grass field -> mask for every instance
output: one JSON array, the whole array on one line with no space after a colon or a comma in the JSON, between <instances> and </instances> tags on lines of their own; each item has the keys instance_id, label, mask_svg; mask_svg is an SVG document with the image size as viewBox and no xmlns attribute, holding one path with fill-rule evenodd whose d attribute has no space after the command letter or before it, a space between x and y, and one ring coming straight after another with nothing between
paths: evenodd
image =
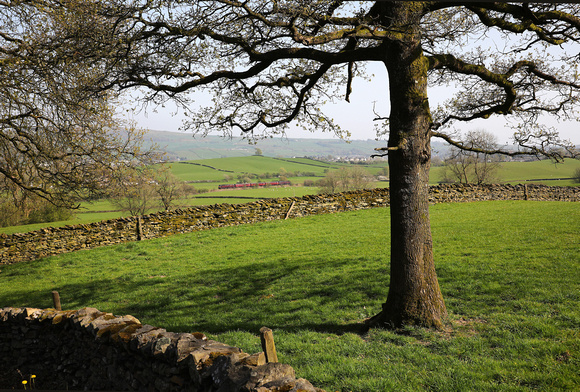
<instances>
[{"instance_id":1,"label":"grass field","mask_svg":"<svg viewBox=\"0 0 580 392\"><path fill-rule=\"evenodd\" d=\"M51 307L51 290L59 290L64 308L74 309L90 305L119 315L132 314L143 322L176 331L203 331L213 338L249 352L261 351L258 334L260 326L273 328L280 361L292 365L300 376L329 391L577 391L580 387L580 203L497 201L489 202L432 205L431 211L434 251L440 284L451 316L443 332L410 327L396 332L380 329L364 332L361 328L364 319L378 312L388 290L389 244L389 209L375 209L218 229L79 252L3 267L0 273L0 306Z\"/></svg>"},{"instance_id":2,"label":"grass field","mask_svg":"<svg viewBox=\"0 0 580 392\"><path fill-rule=\"evenodd\" d=\"M580 160L567 159L564 163L556 164L548 160L525 162L503 162L497 174L497 182L515 184L527 182L528 183L536 183L557 186L570 186L579 185L570 179L573 175L575 170L580 167ZM430 184L436 184L441 180L443 167L432 167L430 174ZM569 178L565 180L557 180L555 179Z\"/></svg>"},{"instance_id":3,"label":"grass field","mask_svg":"<svg viewBox=\"0 0 580 392\"><path fill-rule=\"evenodd\" d=\"M248 173L260 175L266 173L277 173L282 169L288 172L312 172L319 176L324 176L326 171L349 165L334 163L328 163L302 158L273 158L258 156L250 156L246 157L198 160L188 162L177 162L171 164L171 169L174 174L184 181L216 181L206 187L216 189L219 182L235 182L238 174ZM570 159L561 164L556 164L548 160L525 162L503 162L497 174L497 183L522 183L527 182L551 185L567 186L576 185L571 179L575 170L580 167L580 160ZM431 167L430 178L430 184L435 185L441 181L443 167ZM377 162L372 164L361 166L375 176L383 167L387 166L385 162ZM301 183L305 179L301 177L288 177L294 183ZM234 181L225 181L226 174L234 176ZM205 187L202 183L195 186ZM206 166L215 167L213 169Z\"/></svg>"},{"instance_id":4,"label":"grass field","mask_svg":"<svg viewBox=\"0 0 580 392\"><path fill-rule=\"evenodd\" d=\"M277 173L282 169L291 172L312 172L320 176L324 176L326 170L334 170L347 164L328 163L302 158L273 158L257 156L249 156L247 157L197 160L188 162L177 162L171 164L172 172L184 181L225 181L225 176L246 173L258 174L269 173ZM503 162L498 173L498 182L520 183L532 180L542 180L534 182L552 185L574 185L570 179L563 182L554 181L555 179L572 177L575 170L580 167L580 161L570 159L561 164L556 164L548 160L527 162ZM437 184L442 178L442 167L431 167L430 184ZM386 165L385 161L362 166L372 174L376 174ZM301 182L301 177L289 178L295 182ZM213 166L213 170L206 166ZM216 183L213 187L218 188Z\"/></svg>"},{"instance_id":5,"label":"grass field","mask_svg":"<svg viewBox=\"0 0 580 392\"><path fill-rule=\"evenodd\" d=\"M176 162L171 164L172 172L184 180L200 180L210 179L216 181L224 181L225 175L234 175L248 173L260 175L266 173L279 173L281 169L287 172L306 171L315 173L323 177L325 170L337 168L345 165L326 163L303 158L290 159L272 158L260 156L246 156L248 157L230 158L208 159L183 162Z\"/></svg>"}]
</instances>

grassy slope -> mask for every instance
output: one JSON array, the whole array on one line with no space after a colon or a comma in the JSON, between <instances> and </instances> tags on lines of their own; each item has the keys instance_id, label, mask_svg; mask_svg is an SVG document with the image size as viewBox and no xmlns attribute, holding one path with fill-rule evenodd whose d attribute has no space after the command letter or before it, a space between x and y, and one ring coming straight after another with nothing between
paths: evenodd
<instances>
[{"instance_id":1,"label":"grassy slope","mask_svg":"<svg viewBox=\"0 0 580 392\"><path fill-rule=\"evenodd\" d=\"M501 167L497 174L498 182L503 183L523 183L531 180L544 179L571 178L575 170L580 167L580 160L567 159L563 164L555 164L548 160L525 162L505 162L501 163ZM533 181L530 183L542 183L546 185L561 186L568 186L579 185L571 180L555 181ZM443 167L432 167L430 175L430 183L435 184L441 180Z\"/></svg>"},{"instance_id":2,"label":"grassy slope","mask_svg":"<svg viewBox=\"0 0 580 392\"><path fill-rule=\"evenodd\" d=\"M329 164L308 159L301 158L295 159L289 159L271 158L260 156L248 156L239 158L228 158L197 160L171 163L171 170L176 176L185 181L214 181L228 183L237 182L237 176L249 173L261 175L265 173L279 173L281 169L291 172L312 172L319 176L324 176L324 171L330 169L337 168L341 166L337 164ZM234 180L227 181L224 177L228 175L233 176ZM213 184L212 187L217 189L217 185Z\"/></svg>"},{"instance_id":3,"label":"grassy slope","mask_svg":"<svg viewBox=\"0 0 580 392\"><path fill-rule=\"evenodd\" d=\"M92 306L119 314L133 314L145 322L175 331L202 331L251 353L260 351L258 329L265 325L274 329L280 360L293 366L299 375L328 390L357 391L398 390L417 391L456 391L576 390L580 385L580 306L580 204L555 202L482 202L434 205L431 209L436 263L440 282L450 313L450 323L444 333L412 328L397 333L382 330L360 333L360 322L379 311L388 289L388 209L378 209L219 229L69 254L2 268L0 275L0 305L50 307L50 290L59 289L65 309Z\"/></svg>"},{"instance_id":4,"label":"grassy slope","mask_svg":"<svg viewBox=\"0 0 580 392\"><path fill-rule=\"evenodd\" d=\"M262 174L267 172L274 173L278 173L282 168L289 172L300 171L311 171L323 175L325 169L340 167L342 165L321 162L313 160L301 158L293 159L271 158L262 156L248 156L239 158L230 158L210 159L190 161L190 162L197 163L213 167L217 169L230 170L236 173L247 173Z\"/></svg>"},{"instance_id":5,"label":"grassy slope","mask_svg":"<svg viewBox=\"0 0 580 392\"><path fill-rule=\"evenodd\" d=\"M367 156L374 152L374 148L384 146L385 142L379 142L372 140L354 140L349 143L339 139L301 139L276 137L259 140L256 145L240 138L224 138L217 136L198 137L194 138L191 133L184 133L160 132L152 131L145 138L150 139L167 152L170 157L180 157L184 159L207 159L229 157L240 157L254 154L256 148L260 148L264 155L272 157L311 156L325 156L329 155L336 156Z\"/></svg>"},{"instance_id":6,"label":"grassy slope","mask_svg":"<svg viewBox=\"0 0 580 392\"><path fill-rule=\"evenodd\" d=\"M519 182L522 178L527 180L544 179L569 178L573 176L575 170L580 167L580 160L573 160L571 159L566 161L562 164L555 164L549 160L529 162L511 162L508 164L503 164L502 169L499 174L500 178L504 181L509 182ZM556 181L544 182L548 184L556 183Z\"/></svg>"},{"instance_id":7,"label":"grassy slope","mask_svg":"<svg viewBox=\"0 0 580 392\"><path fill-rule=\"evenodd\" d=\"M176 175L186 181L197 180L208 180L222 181L225 174L236 174L247 173L262 174L266 172L278 173L282 167L289 172L299 171L304 172L313 172L319 175L324 175L325 170L339 168L345 164L327 163L302 158L282 159L254 156L250 157L197 160L191 162L212 166L219 169L231 170L235 173L226 173L200 166L192 165L185 163L172 163L172 170ZM555 164L548 160L528 162L507 162L501 163L501 168L498 173L498 182L522 182L537 179L571 178L575 170L580 167L580 160L567 160L562 164ZM430 183L435 184L441 180L441 173L442 167L433 167L431 170ZM363 167L374 174L387 164L380 162ZM554 181L548 181L544 184L553 185L562 185Z\"/></svg>"}]
</instances>

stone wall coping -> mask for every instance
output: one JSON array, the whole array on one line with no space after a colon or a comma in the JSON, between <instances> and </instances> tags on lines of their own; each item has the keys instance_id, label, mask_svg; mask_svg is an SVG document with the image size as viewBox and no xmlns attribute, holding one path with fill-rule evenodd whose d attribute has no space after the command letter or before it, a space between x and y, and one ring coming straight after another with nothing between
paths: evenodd
<instances>
[{"instance_id":1,"label":"stone wall coping","mask_svg":"<svg viewBox=\"0 0 580 392\"><path fill-rule=\"evenodd\" d=\"M264 353L248 354L237 348L209 339L202 333L179 333L169 332L165 329L143 324L136 318L130 315L118 316L89 307L76 310L65 310L5 307L0 310L0 338L14 340L15 336L7 337L5 330L20 331L16 326L25 327L22 332L35 325L45 331L57 329L64 333L65 339L74 339L72 331L80 331L84 336L88 336L95 342L95 346L109 345L115 348L124 355L146 358L153 363L164 364L180 370L178 390L217 391L246 391L265 392L284 391L325 392L303 379L296 379L294 369L288 365L276 362L266 363ZM116 380L108 380L102 385L110 385ZM4 361L9 360L4 352ZM152 386L143 386L146 390Z\"/></svg>"}]
</instances>

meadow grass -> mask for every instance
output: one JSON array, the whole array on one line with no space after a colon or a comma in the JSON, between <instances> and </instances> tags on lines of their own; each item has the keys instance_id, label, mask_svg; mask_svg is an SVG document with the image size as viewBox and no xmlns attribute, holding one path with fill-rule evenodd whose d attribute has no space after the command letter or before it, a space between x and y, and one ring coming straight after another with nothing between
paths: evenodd
<instances>
[{"instance_id":1,"label":"meadow grass","mask_svg":"<svg viewBox=\"0 0 580 392\"><path fill-rule=\"evenodd\" d=\"M217 229L67 254L0 268L0 306L51 307L51 290L59 290L65 309L89 306L120 315L132 314L143 322L175 331L201 331L218 340L250 352L261 351L258 332L263 325L273 329L280 361L292 365L298 375L329 391L480 391L577 390L580 386L580 203L498 201L432 205L431 209L434 251L440 284L450 314L443 332L412 327L396 331L377 329L365 332L362 321L379 311L388 291L389 247L389 211L384 208Z\"/></svg>"},{"instance_id":2,"label":"meadow grass","mask_svg":"<svg viewBox=\"0 0 580 392\"><path fill-rule=\"evenodd\" d=\"M502 162L496 174L496 178L493 182L514 184L523 183L534 183L555 186L574 186L579 184L570 179L566 180L554 180L561 178L570 178L574 175L574 171L580 167L580 160L568 159L561 163L556 164L552 161L548 160L525 162ZM436 184L442 180L444 168L443 166L431 167L429 184Z\"/></svg>"},{"instance_id":3,"label":"meadow grass","mask_svg":"<svg viewBox=\"0 0 580 392\"><path fill-rule=\"evenodd\" d=\"M225 176L234 174L213 169L206 166L194 165L184 162L173 162L168 164L172 173L183 181L222 181L226 184ZM193 162L202 163L202 160Z\"/></svg>"},{"instance_id":4,"label":"meadow grass","mask_svg":"<svg viewBox=\"0 0 580 392\"><path fill-rule=\"evenodd\" d=\"M240 157L194 160L189 162L205 165L205 166L189 165L190 166L197 166L196 170L205 170L209 166L222 170L233 171L232 173L216 170L216 179L222 179L227 174L232 174L251 173L255 174L272 173L279 173L282 169L287 172L303 171L313 172L317 174L323 175L324 171L330 169L337 168L344 165L316 161L304 158L293 158L295 159L286 158L280 159L261 156L249 156L245 157ZM189 164L185 163L183 165Z\"/></svg>"},{"instance_id":5,"label":"meadow grass","mask_svg":"<svg viewBox=\"0 0 580 392\"><path fill-rule=\"evenodd\" d=\"M319 176L324 176L326 170L333 170L345 166L354 166L349 164L320 162L305 158L286 158L282 159L254 156L227 158L196 160L190 162L211 166L220 169L234 171L234 173L228 173L203 166L193 165L183 162L171 163L171 170L176 176L185 181L221 181L226 182L225 175L233 175L237 181L237 174L248 173L259 174L268 173L278 173L282 167L289 172L311 172ZM562 178L569 178L573 176L575 170L580 167L580 160L567 159L564 163L556 164L549 160L526 162L501 162L496 181L502 183L521 183L531 180L544 179L549 181L533 181L537 183L541 183L549 185L570 186L576 184L571 180L554 181L553 179ZM430 184L434 185L440 182L443 176L443 166L431 167L430 178ZM374 175L378 174L387 163L377 162L362 166L365 170ZM300 177L290 178L293 182L303 182L304 178ZM217 188L217 184L212 183L210 187Z\"/></svg>"},{"instance_id":6,"label":"meadow grass","mask_svg":"<svg viewBox=\"0 0 580 392\"><path fill-rule=\"evenodd\" d=\"M522 181L522 179L530 180L539 179L569 178L573 176L576 169L580 167L580 160L568 159L563 163L557 164L549 160L536 161L530 162L515 162L503 163L498 174L501 179L506 182ZM552 184L551 180L548 184Z\"/></svg>"}]
</instances>

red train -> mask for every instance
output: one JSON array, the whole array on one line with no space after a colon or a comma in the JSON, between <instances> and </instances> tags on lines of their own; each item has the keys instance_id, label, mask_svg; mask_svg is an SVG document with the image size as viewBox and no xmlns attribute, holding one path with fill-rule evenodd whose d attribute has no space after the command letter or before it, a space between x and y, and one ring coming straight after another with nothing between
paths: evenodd
<instances>
[{"instance_id":1,"label":"red train","mask_svg":"<svg viewBox=\"0 0 580 392\"><path fill-rule=\"evenodd\" d=\"M291 185L291 181L274 181L272 182L249 183L229 184L222 184L218 186L218 189L233 189L240 188L257 187L274 186L287 185Z\"/></svg>"}]
</instances>

